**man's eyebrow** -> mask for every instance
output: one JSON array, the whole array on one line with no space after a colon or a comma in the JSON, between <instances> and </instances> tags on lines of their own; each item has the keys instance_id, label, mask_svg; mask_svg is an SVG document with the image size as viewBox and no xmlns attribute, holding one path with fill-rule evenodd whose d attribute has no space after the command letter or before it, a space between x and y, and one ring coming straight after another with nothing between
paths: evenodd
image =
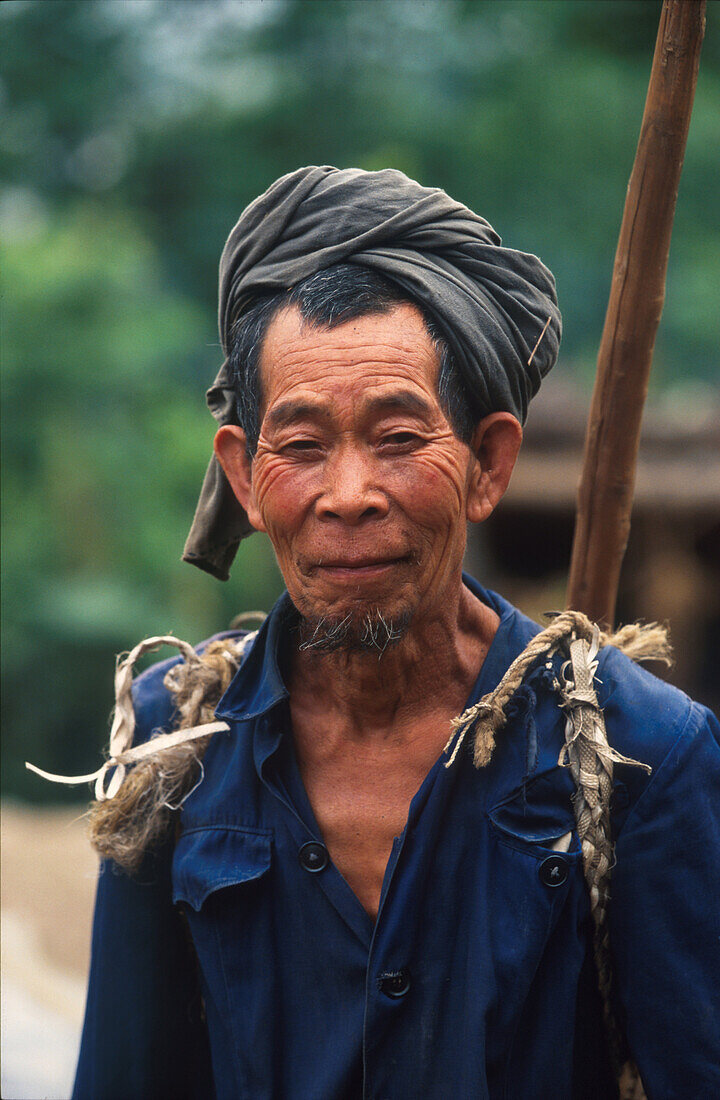
<instances>
[{"instance_id":1,"label":"man's eyebrow","mask_svg":"<svg viewBox=\"0 0 720 1100\"><path fill-rule=\"evenodd\" d=\"M430 403L423 397L413 391L407 390L400 390L390 393L373 397L362 403L363 411L376 415L386 413L391 413L396 411L414 413L427 418L432 417L433 409Z\"/></svg>"},{"instance_id":2,"label":"man's eyebrow","mask_svg":"<svg viewBox=\"0 0 720 1100\"><path fill-rule=\"evenodd\" d=\"M276 405L267 413L266 420L268 428L276 430L302 420L328 420L330 416L329 410L322 404L289 399Z\"/></svg>"},{"instance_id":3,"label":"man's eyebrow","mask_svg":"<svg viewBox=\"0 0 720 1100\"><path fill-rule=\"evenodd\" d=\"M433 412L432 405L424 398L411 390L399 390L388 394L383 394L369 398L361 403L363 413L374 416L396 412L407 412L430 418ZM274 406L267 414L266 421L269 430L278 430L303 420L328 421L331 417L331 410L323 403L289 399Z\"/></svg>"}]
</instances>

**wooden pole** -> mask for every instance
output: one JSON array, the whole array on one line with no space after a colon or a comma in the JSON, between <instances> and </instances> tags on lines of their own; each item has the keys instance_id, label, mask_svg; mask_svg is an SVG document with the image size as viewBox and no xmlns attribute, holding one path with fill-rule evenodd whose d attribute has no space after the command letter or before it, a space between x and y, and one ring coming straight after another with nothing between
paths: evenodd
<instances>
[{"instance_id":1,"label":"wooden pole","mask_svg":"<svg viewBox=\"0 0 720 1100\"><path fill-rule=\"evenodd\" d=\"M664 0L636 157L628 187L601 344L586 437L566 606L584 612L592 619L609 627L613 623L620 570L628 539L642 414L646 396L655 338L663 307L671 232L696 83L705 24L705 0Z\"/></svg>"}]
</instances>

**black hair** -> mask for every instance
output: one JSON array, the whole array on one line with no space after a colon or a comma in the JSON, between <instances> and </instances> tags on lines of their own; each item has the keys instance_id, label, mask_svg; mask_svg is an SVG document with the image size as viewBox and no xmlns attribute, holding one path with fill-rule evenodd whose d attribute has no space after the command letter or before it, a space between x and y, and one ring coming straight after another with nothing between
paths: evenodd
<instances>
[{"instance_id":1,"label":"black hair","mask_svg":"<svg viewBox=\"0 0 720 1100\"><path fill-rule=\"evenodd\" d=\"M259 298L232 325L229 360L235 392L238 421L246 435L248 453L251 459L256 452L260 429L260 414L262 395L259 365L263 341L273 316L284 306L297 306L304 320L314 325L331 328L362 316L386 313L399 304L408 303L419 309L439 356L438 399L457 437L465 443L470 443L475 425L470 400L451 351L441 330L423 307L398 285L371 269L354 264L346 263L334 265L318 272L283 292Z\"/></svg>"}]
</instances>

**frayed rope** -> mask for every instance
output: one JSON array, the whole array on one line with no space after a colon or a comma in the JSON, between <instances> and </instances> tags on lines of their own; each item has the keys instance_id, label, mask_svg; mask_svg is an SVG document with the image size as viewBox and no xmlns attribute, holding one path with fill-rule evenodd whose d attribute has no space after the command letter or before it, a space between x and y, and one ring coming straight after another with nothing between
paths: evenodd
<instances>
[{"instance_id":1,"label":"frayed rope","mask_svg":"<svg viewBox=\"0 0 720 1100\"><path fill-rule=\"evenodd\" d=\"M199 654L187 643L169 634L146 639L118 659L115 677L115 702L107 760L93 773L80 776L55 775L26 762L28 769L51 781L69 785L95 781L95 799L89 813L90 840L102 858L110 858L129 871L136 871L146 850L167 831L172 812L178 810L203 778L202 756L213 734L230 730L226 722L214 720L214 708L255 639L256 631L239 638L218 639ZM173 697L179 717L178 728L168 733L157 731L142 745L132 746L136 721L132 697L133 669L139 658L166 645L175 646L184 659L170 669L163 681ZM260 613L248 613L233 621L238 623L250 617L265 617Z\"/></svg>"},{"instance_id":2,"label":"frayed rope","mask_svg":"<svg viewBox=\"0 0 720 1100\"><path fill-rule=\"evenodd\" d=\"M671 652L666 628L658 624L629 624L612 633L601 632L582 612L567 611L556 614L551 624L535 636L512 663L495 689L451 722L451 734L444 751L452 753L444 766L451 767L468 735L473 735L473 759L476 768L486 767L492 758L497 733L505 726L507 720L506 707L530 670L542 658L549 662L575 636L595 645L595 655L602 646L613 645L633 660L659 660L671 665Z\"/></svg>"}]
</instances>

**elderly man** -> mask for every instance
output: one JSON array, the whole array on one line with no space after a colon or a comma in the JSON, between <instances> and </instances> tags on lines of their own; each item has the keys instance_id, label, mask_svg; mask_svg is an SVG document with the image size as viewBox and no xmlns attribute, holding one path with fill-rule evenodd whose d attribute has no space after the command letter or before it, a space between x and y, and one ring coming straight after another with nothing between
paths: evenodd
<instances>
[{"instance_id":1,"label":"elderly man","mask_svg":"<svg viewBox=\"0 0 720 1100\"><path fill-rule=\"evenodd\" d=\"M493 690L539 629L504 600L461 572L467 524L485 521L504 494L519 450L527 404L556 358L560 328L552 278L537 258L504 248L489 224L440 191L421 187L400 173L310 168L282 178L245 211L228 240L221 265L220 327L227 360L208 398L221 426L185 558L224 578L241 538L254 529L268 532L288 589L253 640L214 713L226 726L212 736L174 827L152 847L135 876L107 868L100 879L86 1020L75 1094L82 1098L207 1097L295 1100L602 1097L614 1095L593 951L593 929L573 806L578 794L571 770L561 764L567 722L559 704L560 656L536 663L507 705L496 747L473 757L459 741L446 752L453 720ZM649 767L617 766L612 820L616 851L610 919L615 1007L650 1096L720 1096L718 1041L718 883L707 870L720 830L710 791L718 789L720 728L709 713L608 647L600 650L595 683L613 749ZM170 687L179 665L165 661L135 683L136 742L179 724Z\"/></svg>"}]
</instances>

